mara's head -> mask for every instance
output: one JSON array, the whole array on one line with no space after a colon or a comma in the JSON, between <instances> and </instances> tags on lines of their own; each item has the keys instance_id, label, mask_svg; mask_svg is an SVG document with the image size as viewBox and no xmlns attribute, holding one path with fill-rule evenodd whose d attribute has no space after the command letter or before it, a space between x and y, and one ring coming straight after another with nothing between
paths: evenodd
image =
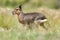
<instances>
[{"instance_id":1,"label":"mara's head","mask_svg":"<svg viewBox=\"0 0 60 40\"><path fill-rule=\"evenodd\" d=\"M22 12L22 8L20 4L19 7L14 9L12 13L13 15L16 14L18 15Z\"/></svg>"}]
</instances>

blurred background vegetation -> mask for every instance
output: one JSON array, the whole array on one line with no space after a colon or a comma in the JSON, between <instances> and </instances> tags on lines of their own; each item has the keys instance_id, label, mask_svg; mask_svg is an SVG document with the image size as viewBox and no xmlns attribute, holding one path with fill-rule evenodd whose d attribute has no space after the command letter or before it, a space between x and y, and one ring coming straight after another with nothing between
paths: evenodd
<instances>
[{"instance_id":1,"label":"blurred background vegetation","mask_svg":"<svg viewBox=\"0 0 60 40\"><path fill-rule=\"evenodd\" d=\"M1 6L6 7L16 7L18 5L23 4L23 5L27 4L33 7L37 7L44 6L51 8L56 8L56 9L60 8L60 0L0 0L0 6L3 7Z\"/></svg>"}]
</instances>

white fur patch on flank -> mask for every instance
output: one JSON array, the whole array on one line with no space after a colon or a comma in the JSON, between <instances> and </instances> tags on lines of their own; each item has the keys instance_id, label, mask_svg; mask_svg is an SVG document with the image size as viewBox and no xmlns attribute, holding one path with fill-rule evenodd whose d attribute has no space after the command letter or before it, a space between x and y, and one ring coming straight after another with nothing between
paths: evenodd
<instances>
[{"instance_id":1,"label":"white fur patch on flank","mask_svg":"<svg viewBox=\"0 0 60 40\"><path fill-rule=\"evenodd\" d=\"M46 19L42 20L38 20L35 22L42 22L40 23L45 22L48 20Z\"/></svg>"}]
</instances>

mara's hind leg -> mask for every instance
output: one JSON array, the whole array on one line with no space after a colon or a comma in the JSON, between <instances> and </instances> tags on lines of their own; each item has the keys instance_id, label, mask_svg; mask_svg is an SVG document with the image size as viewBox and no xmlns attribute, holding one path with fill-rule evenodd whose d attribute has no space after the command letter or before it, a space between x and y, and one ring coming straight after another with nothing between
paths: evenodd
<instances>
[{"instance_id":1,"label":"mara's hind leg","mask_svg":"<svg viewBox=\"0 0 60 40\"><path fill-rule=\"evenodd\" d=\"M40 26L39 28L40 24L38 21L39 20L35 20L34 22L35 26L35 30L38 31L40 30Z\"/></svg>"},{"instance_id":2,"label":"mara's hind leg","mask_svg":"<svg viewBox=\"0 0 60 40\"><path fill-rule=\"evenodd\" d=\"M36 20L35 23L36 23L45 29L47 29L47 27L45 27L44 23L48 20L45 19L43 20Z\"/></svg>"},{"instance_id":3,"label":"mara's hind leg","mask_svg":"<svg viewBox=\"0 0 60 40\"><path fill-rule=\"evenodd\" d=\"M47 30L49 28L45 27L44 23L40 23L40 26Z\"/></svg>"}]
</instances>

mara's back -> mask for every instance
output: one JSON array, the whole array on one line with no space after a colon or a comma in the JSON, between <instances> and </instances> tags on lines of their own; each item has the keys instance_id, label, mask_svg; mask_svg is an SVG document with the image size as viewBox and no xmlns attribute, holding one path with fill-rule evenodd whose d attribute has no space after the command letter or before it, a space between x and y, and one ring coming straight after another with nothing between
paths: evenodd
<instances>
[{"instance_id":1,"label":"mara's back","mask_svg":"<svg viewBox=\"0 0 60 40\"><path fill-rule=\"evenodd\" d=\"M24 21L29 22L34 22L34 20L43 19L41 18L45 19L46 18L43 14L35 12L33 13L24 13L23 18Z\"/></svg>"}]
</instances>

